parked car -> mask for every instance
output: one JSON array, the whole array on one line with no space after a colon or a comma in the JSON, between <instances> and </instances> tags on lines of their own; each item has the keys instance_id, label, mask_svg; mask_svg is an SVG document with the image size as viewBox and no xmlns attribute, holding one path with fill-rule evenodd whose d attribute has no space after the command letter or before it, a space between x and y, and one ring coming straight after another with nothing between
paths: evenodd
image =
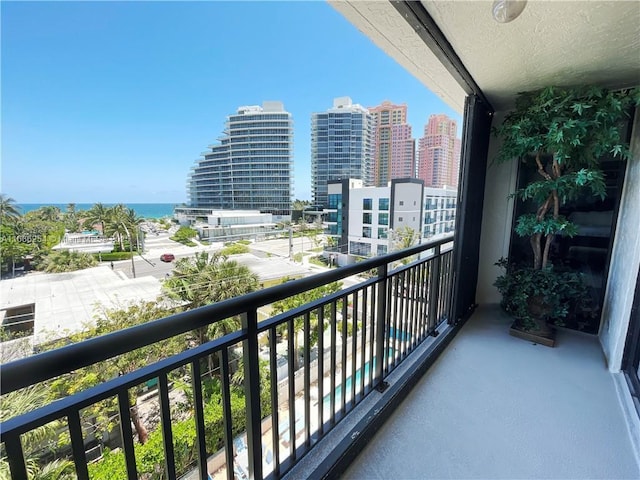
<instances>
[{"instance_id":1,"label":"parked car","mask_svg":"<svg viewBox=\"0 0 640 480\"><path fill-rule=\"evenodd\" d=\"M175 258L174 254L169 253L165 253L160 256L160 260L164 262L171 262L176 259Z\"/></svg>"}]
</instances>

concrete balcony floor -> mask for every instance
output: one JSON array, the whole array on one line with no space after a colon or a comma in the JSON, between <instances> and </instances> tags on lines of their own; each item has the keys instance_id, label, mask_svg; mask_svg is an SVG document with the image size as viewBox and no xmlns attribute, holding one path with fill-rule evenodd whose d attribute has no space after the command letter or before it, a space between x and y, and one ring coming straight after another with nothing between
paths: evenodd
<instances>
[{"instance_id":1,"label":"concrete balcony floor","mask_svg":"<svg viewBox=\"0 0 640 480\"><path fill-rule=\"evenodd\" d=\"M556 348L548 348L509 336L510 319L496 307L485 307L478 310L345 473L344 478L359 479L402 479L449 478L516 479L550 478L575 479L591 478L604 479L640 478L640 472L615 388L613 375L608 371L597 337L570 331L559 331Z\"/></svg>"}]
</instances>

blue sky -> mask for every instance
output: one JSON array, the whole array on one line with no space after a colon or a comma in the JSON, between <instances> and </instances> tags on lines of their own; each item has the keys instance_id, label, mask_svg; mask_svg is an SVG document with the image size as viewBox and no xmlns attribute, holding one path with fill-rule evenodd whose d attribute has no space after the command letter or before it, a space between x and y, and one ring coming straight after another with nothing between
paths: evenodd
<instances>
[{"instance_id":1,"label":"blue sky","mask_svg":"<svg viewBox=\"0 0 640 480\"><path fill-rule=\"evenodd\" d=\"M397 103L407 103L414 136L419 138L430 113L445 113L457 119L459 134L461 117L443 103L325 2L1 2L2 162L1 190L19 203L186 202L186 178L192 164L221 134L226 116L242 105L260 104L265 100L281 100L294 119L294 168L295 198L310 199L310 113L330 109L334 97L350 96L354 102L371 107L387 99Z\"/></svg>"}]
</instances>

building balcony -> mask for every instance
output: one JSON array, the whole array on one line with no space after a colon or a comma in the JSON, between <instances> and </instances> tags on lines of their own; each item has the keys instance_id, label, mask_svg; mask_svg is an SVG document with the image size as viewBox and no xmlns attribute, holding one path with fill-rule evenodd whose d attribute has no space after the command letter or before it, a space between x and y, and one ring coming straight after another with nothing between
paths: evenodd
<instances>
[{"instance_id":1,"label":"building balcony","mask_svg":"<svg viewBox=\"0 0 640 480\"><path fill-rule=\"evenodd\" d=\"M359 406L364 412L353 412L361 421L347 422L334 432L334 442L345 450L344 438L367 436L366 427L376 424L375 416L387 417L384 408L395 401L397 405L388 409L389 415L365 446L349 447L360 451L359 455L344 453L340 465L329 468L321 466L322 456L305 458L293 473L292 479L308 470L317 474L327 471L353 479L391 478L428 479L491 478L495 479L570 478L627 479L640 478L640 472L617 391L621 375L609 372L597 337L560 328L554 349L509 336L508 332L512 319L497 307L491 305L478 308L427 372L410 378L413 365L409 362L387 379L390 385L387 390ZM402 383L415 383L410 393L402 393Z\"/></svg>"},{"instance_id":2,"label":"building balcony","mask_svg":"<svg viewBox=\"0 0 640 480\"><path fill-rule=\"evenodd\" d=\"M109 451L110 468L119 465L112 478L137 478L162 471L165 478L207 478L208 474L254 478L281 478L359 404L384 383L384 378L406 359L417 346L431 338L446 322L451 298L452 254L450 237L442 242L435 242L288 283L39 354L2 365L2 396L30 387L47 388L46 382L74 372L84 376L82 369L146 347L215 322L240 316L243 329L201 345L189 345L187 350L116 377L18 416L3 419L0 429L1 455L10 468L11 478L27 478L27 467L37 458L52 457L52 444L23 446L33 431L48 425L58 432L67 431L69 436L54 441L54 455L72 460L78 478L92 478L106 457L95 459L95 452ZM259 322L257 311L272 303L337 281L345 282L342 289L301 306ZM148 395L141 392L141 385L157 385L154 395L161 423L149 429L149 442L144 445L135 441L133 426L137 431ZM144 459L146 444L162 445L159 464L150 466ZM179 388L191 401L188 418L179 417L176 392ZM97 404L116 426L112 429L96 423L94 411ZM398 263L407 257L414 258L429 248L432 254L405 266ZM211 405L221 405L222 419L210 421ZM101 440L96 439L96 431L106 431ZM184 429L190 431L185 442Z\"/></svg>"},{"instance_id":3,"label":"building balcony","mask_svg":"<svg viewBox=\"0 0 640 480\"><path fill-rule=\"evenodd\" d=\"M138 395L136 404L130 402L140 385L157 384L154 398L161 417L148 442L162 445L162 459L152 469L170 479L245 478L311 478L344 474L350 478L584 478L638 478L639 472L616 393L613 375L608 372L596 337L561 330L555 350L508 336L509 319L495 308L481 308L468 321L451 319L453 263L451 236L426 244L148 323L3 365L2 395L78 370L229 317L241 316L242 329L5 421L0 426L0 436L13 479L28 478L22 439L38 427L55 422L58 429L68 429L68 443L60 442L56 454L73 460L78 478L91 478L104 458L92 459L96 449L90 407L111 399L116 426L107 445L112 463L115 454L123 470L112 478L138 478L148 473L149 464L141 461L143 448L135 439L131 421L148 399ZM335 281L345 281L342 290L258 322L258 308ZM181 388L193 401L189 418L176 418L176 393ZM222 423L211 426L207 413L212 404L221 405ZM215 379L218 394L202 386ZM399 262L430 253L403 266ZM214 357L219 365L210 370Z\"/></svg>"}]
</instances>

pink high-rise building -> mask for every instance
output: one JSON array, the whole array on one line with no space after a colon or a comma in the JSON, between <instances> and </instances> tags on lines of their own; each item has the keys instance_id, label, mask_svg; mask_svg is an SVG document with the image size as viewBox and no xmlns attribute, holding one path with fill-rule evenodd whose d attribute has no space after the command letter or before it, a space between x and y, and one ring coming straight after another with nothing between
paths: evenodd
<instances>
[{"instance_id":1,"label":"pink high-rise building","mask_svg":"<svg viewBox=\"0 0 640 480\"><path fill-rule=\"evenodd\" d=\"M366 179L366 184L377 186L386 186L391 179L408 178L415 178L415 141L412 137L412 128L407 122L407 104L395 105L388 101L384 101L381 105L368 108L374 120L375 141L374 146L375 152L370 171L370 178Z\"/></svg>"},{"instance_id":2,"label":"pink high-rise building","mask_svg":"<svg viewBox=\"0 0 640 480\"><path fill-rule=\"evenodd\" d=\"M430 115L428 122L424 129L424 136L418 140L418 177L424 181L426 186L440 188L446 186L457 187L460 156L460 139L456 138L457 128L456 121L443 114Z\"/></svg>"}]
</instances>

